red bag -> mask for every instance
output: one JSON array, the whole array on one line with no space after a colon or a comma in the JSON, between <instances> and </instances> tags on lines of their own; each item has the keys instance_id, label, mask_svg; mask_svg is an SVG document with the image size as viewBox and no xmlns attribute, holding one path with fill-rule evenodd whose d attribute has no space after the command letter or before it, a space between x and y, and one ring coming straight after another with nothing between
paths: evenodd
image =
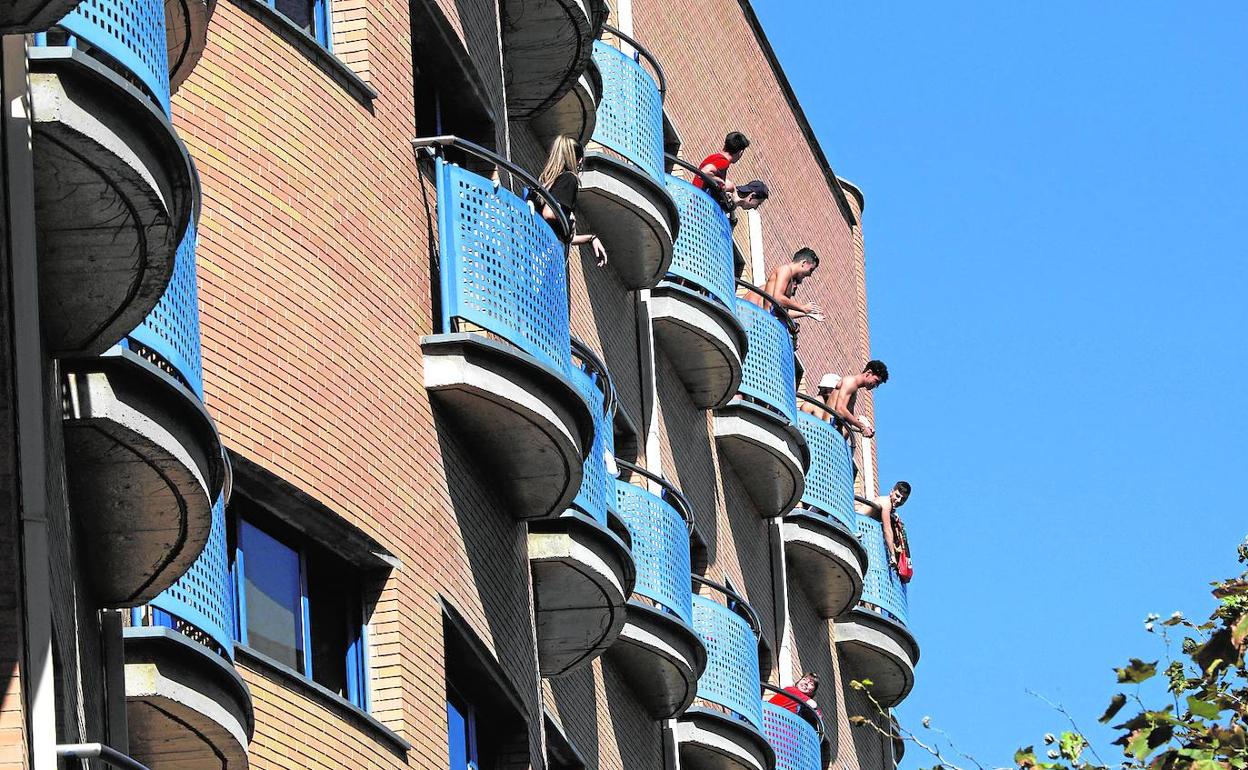
<instances>
[{"instance_id":1,"label":"red bag","mask_svg":"<svg viewBox=\"0 0 1248 770\"><path fill-rule=\"evenodd\" d=\"M904 584L908 584L913 577L914 573L907 553L903 552L898 557L897 571L900 581Z\"/></svg>"}]
</instances>

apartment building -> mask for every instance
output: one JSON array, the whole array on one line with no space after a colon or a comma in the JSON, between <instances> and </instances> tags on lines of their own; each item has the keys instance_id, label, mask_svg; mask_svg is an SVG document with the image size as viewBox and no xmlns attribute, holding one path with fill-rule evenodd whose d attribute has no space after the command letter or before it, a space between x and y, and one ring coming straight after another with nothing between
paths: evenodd
<instances>
[{"instance_id":1,"label":"apartment building","mask_svg":"<svg viewBox=\"0 0 1248 770\"><path fill-rule=\"evenodd\" d=\"M880 488L876 447L797 407L825 373L855 374L869 357L861 191L833 173L748 0L305 0L7 0L3 5L3 239L0 251L0 571L0 659L8 676L0 706L0 768L564 768L661 770L891 770L900 757L887 710L908 695L920 650L906 624L906 591L889 567L881 530L864 505ZM730 177L765 180L771 195L761 208L728 215L692 183L694 167L734 130L753 142ZM822 324L773 312L755 288L801 246L815 249L822 263L800 292L826 311ZM573 223L538 180L555 137L574 136L586 149ZM770 702L808 671L819 675L818 711ZM599 237L609 260L565 241L572 229ZM849 682L868 679L882 712ZM858 410L874 421L869 393Z\"/></svg>"}]
</instances>

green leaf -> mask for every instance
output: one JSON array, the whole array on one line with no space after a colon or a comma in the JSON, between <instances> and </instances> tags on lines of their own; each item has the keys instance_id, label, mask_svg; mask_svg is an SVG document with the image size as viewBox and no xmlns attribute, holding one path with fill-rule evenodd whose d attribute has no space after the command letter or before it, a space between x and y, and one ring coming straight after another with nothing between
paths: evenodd
<instances>
[{"instance_id":1,"label":"green leaf","mask_svg":"<svg viewBox=\"0 0 1248 770\"><path fill-rule=\"evenodd\" d=\"M851 715L848 719L851 724L858 726L862 726L866 725L870 722L867 717L859 715Z\"/></svg>"},{"instance_id":2,"label":"green leaf","mask_svg":"<svg viewBox=\"0 0 1248 770\"><path fill-rule=\"evenodd\" d=\"M1217 705L1200 699L1194 696L1188 696L1187 701L1188 707L1193 715L1206 719L1215 720L1219 717L1221 710Z\"/></svg>"},{"instance_id":3,"label":"green leaf","mask_svg":"<svg viewBox=\"0 0 1248 770\"><path fill-rule=\"evenodd\" d=\"M1127 666L1116 669L1118 683L1141 683L1153 677L1157 671L1157 661L1146 663L1139 659L1132 658Z\"/></svg>"},{"instance_id":4,"label":"green leaf","mask_svg":"<svg viewBox=\"0 0 1248 770\"><path fill-rule=\"evenodd\" d=\"M1201 759L1192 764L1191 770L1223 770L1222 766L1216 761L1212 759Z\"/></svg>"},{"instance_id":5,"label":"green leaf","mask_svg":"<svg viewBox=\"0 0 1248 770\"><path fill-rule=\"evenodd\" d=\"M1086 743L1080 734L1069 732L1063 732L1060 737L1059 744L1059 751L1064 758L1074 761L1077 761Z\"/></svg>"},{"instance_id":6,"label":"green leaf","mask_svg":"<svg viewBox=\"0 0 1248 770\"><path fill-rule=\"evenodd\" d=\"M1248 613L1244 613L1233 626L1231 638L1232 643L1238 650L1243 650L1248 642Z\"/></svg>"},{"instance_id":7,"label":"green leaf","mask_svg":"<svg viewBox=\"0 0 1248 770\"><path fill-rule=\"evenodd\" d=\"M1143 760L1150 752L1148 744L1153 728L1145 728L1134 732L1128 738L1126 744L1126 751L1138 760Z\"/></svg>"},{"instance_id":8,"label":"green leaf","mask_svg":"<svg viewBox=\"0 0 1248 770\"><path fill-rule=\"evenodd\" d=\"M1029 768L1035 766L1036 760L1034 750L1034 746L1030 746L1016 750L1014 756L1014 761L1015 765L1021 768Z\"/></svg>"},{"instance_id":9,"label":"green leaf","mask_svg":"<svg viewBox=\"0 0 1248 770\"><path fill-rule=\"evenodd\" d=\"M1114 718L1126 703L1126 696L1120 693L1113 696L1108 707L1098 721L1102 723L1107 723Z\"/></svg>"}]
</instances>

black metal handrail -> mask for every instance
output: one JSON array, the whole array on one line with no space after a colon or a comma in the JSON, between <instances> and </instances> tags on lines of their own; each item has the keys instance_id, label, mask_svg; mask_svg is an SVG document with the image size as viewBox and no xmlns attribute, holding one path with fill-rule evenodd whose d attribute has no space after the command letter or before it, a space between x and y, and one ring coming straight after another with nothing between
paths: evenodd
<instances>
[{"instance_id":1,"label":"black metal handrail","mask_svg":"<svg viewBox=\"0 0 1248 770\"><path fill-rule=\"evenodd\" d=\"M665 158L674 164L701 178L704 184L713 186L717 188L721 180L708 174L695 165L670 153L665 153Z\"/></svg>"},{"instance_id":2,"label":"black metal handrail","mask_svg":"<svg viewBox=\"0 0 1248 770\"><path fill-rule=\"evenodd\" d=\"M727 608L741 614L753 630L757 638L761 641L762 635L761 622L756 612L747 600L733 589L696 574L691 574L691 580L696 583L720 592L730 601L737 606Z\"/></svg>"},{"instance_id":3,"label":"black metal handrail","mask_svg":"<svg viewBox=\"0 0 1248 770\"><path fill-rule=\"evenodd\" d=\"M614 381L604 360L583 341L578 337L574 335L570 338L572 352L585 363L590 372L599 374L603 383L604 407L604 413L614 417L618 402Z\"/></svg>"},{"instance_id":4,"label":"black metal handrail","mask_svg":"<svg viewBox=\"0 0 1248 770\"><path fill-rule=\"evenodd\" d=\"M610 24L605 24L603 30L619 38L636 50L651 66L655 74L661 102L665 100L667 84L665 73L657 57L644 46L632 37Z\"/></svg>"},{"instance_id":5,"label":"black metal handrail","mask_svg":"<svg viewBox=\"0 0 1248 770\"><path fill-rule=\"evenodd\" d=\"M824 411L835 416L835 412L823 401L817 397L801 392L797 392L796 395L799 400L802 400L812 404Z\"/></svg>"},{"instance_id":6,"label":"black metal handrail","mask_svg":"<svg viewBox=\"0 0 1248 770\"><path fill-rule=\"evenodd\" d=\"M814 728L821 742L827 739L822 719L818 711L795 697L794 694L783 689L765 682L760 683L762 691L768 691L785 696L798 704L799 709L798 713Z\"/></svg>"},{"instance_id":7,"label":"black metal handrail","mask_svg":"<svg viewBox=\"0 0 1248 770\"><path fill-rule=\"evenodd\" d=\"M759 287L742 279L736 278L736 285L755 293L762 297L772 305L771 309L785 325L790 335L795 341L798 331L798 327L789 314L786 308L782 305L771 295Z\"/></svg>"},{"instance_id":8,"label":"black metal handrail","mask_svg":"<svg viewBox=\"0 0 1248 770\"><path fill-rule=\"evenodd\" d=\"M853 499L857 502L873 509L877 513L882 514L882 507L870 499L855 494Z\"/></svg>"},{"instance_id":9,"label":"black metal handrail","mask_svg":"<svg viewBox=\"0 0 1248 770\"><path fill-rule=\"evenodd\" d=\"M692 505L681 491L665 478L655 473L628 461L616 457L616 463L620 468L639 475L663 487L665 494L671 498L669 503L685 521L691 535L695 529Z\"/></svg>"},{"instance_id":10,"label":"black metal handrail","mask_svg":"<svg viewBox=\"0 0 1248 770\"><path fill-rule=\"evenodd\" d=\"M55 747L57 757L61 759L97 759L113 767L122 768L126 770L149 770L147 766L111 747L100 743L85 743L83 744L60 744Z\"/></svg>"},{"instance_id":11,"label":"black metal handrail","mask_svg":"<svg viewBox=\"0 0 1248 770\"><path fill-rule=\"evenodd\" d=\"M418 150L424 149L436 153L442 148L454 147L487 161L522 179L529 188L542 198L555 214L565 235L563 239L566 252L572 232L571 224L558 201L537 179L515 163L478 144L454 135L442 135L430 137L419 137L411 140L412 146Z\"/></svg>"}]
</instances>

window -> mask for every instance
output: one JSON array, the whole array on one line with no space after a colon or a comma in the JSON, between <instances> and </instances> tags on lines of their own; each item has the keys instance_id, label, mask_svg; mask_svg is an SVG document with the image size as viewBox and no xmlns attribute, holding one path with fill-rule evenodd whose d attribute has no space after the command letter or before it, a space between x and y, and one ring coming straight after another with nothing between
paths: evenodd
<instances>
[{"instance_id":1,"label":"window","mask_svg":"<svg viewBox=\"0 0 1248 770\"><path fill-rule=\"evenodd\" d=\"M240 514L232 504L232 561L236 640L243 645L299 673L367 711L365 632L360 573L347 563L316 545L313 541L247 508Z\"/></svg>"},{"instance_id":2,"label":"window","mask_svg":"<svg viewBox=\"0 0 1248 770\"><path fill-rule=\"evenodd\" d=\"M331 47L329 35L328 8L328 0L267 0L268 4L327 49Z\"/></svg>"},{"instance_id":3,"label":"window","mask_svg":"<svg viewBox=\"0 0 1248 770\"><path fill-rule=\"evenodd\" d=\"M447 699L449 766L449 770L475 770L479 767L476 740L476 720L475 711L465 698L448 686Z\"/></svg>"}]
</instances>

